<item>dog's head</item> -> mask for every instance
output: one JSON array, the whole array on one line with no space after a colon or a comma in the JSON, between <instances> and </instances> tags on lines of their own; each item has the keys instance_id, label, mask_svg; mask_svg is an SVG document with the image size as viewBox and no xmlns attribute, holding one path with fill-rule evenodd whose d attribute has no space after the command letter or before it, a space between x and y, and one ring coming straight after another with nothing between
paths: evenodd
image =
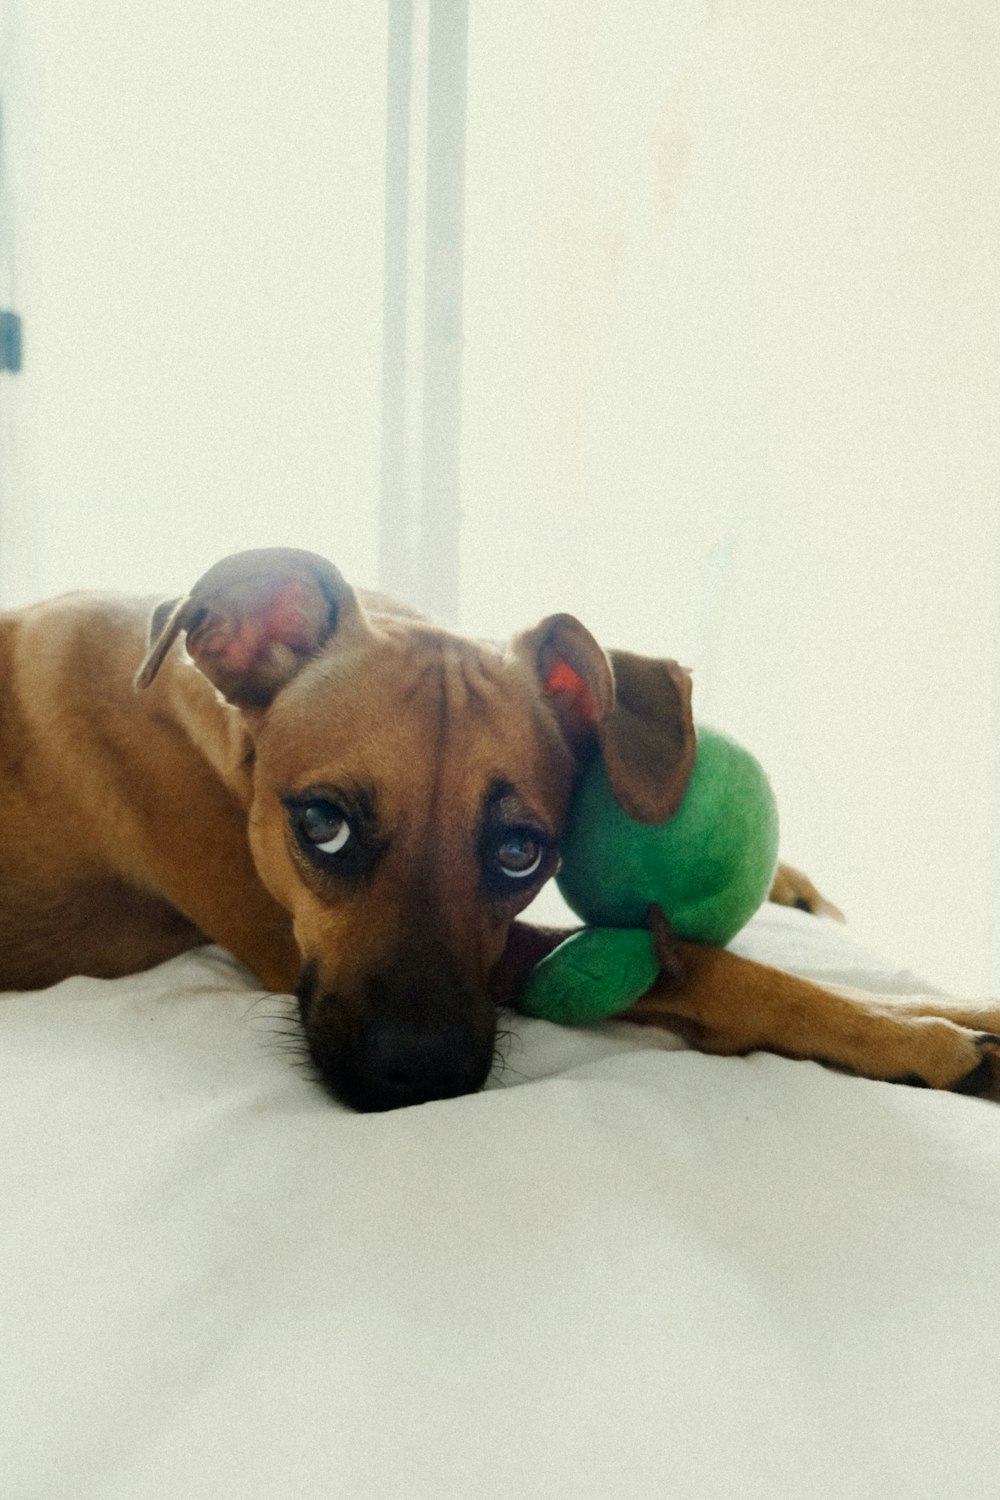
<instances>
[{"instance_id":1,"label":"dog's head","mask_svg":"<svg viewBox=\"0 0 1000 1500\"><path fill-rule=\"evenodd\" d=\"M406 616L370 611L331 564L307 552L269 550L240 554L215 566L167 616L158 616L138 685L149 683L181 634L194 663L245 719L255 749L249 839L260 878L291 918L303 965L298 997L309 1050L334 1093L359 1108L385 1108L476 1090L488 1076L494 1049L495 1011L491 979L506 948L514 919L558 866L560 840L574 779L590 757L601 752L614 793L631 816L653 822L669 816L683 795L695 756L689 678L676 663L605 651L571 615L551 616L503 649L474 643Z\"/></svg>"}]
</instances>

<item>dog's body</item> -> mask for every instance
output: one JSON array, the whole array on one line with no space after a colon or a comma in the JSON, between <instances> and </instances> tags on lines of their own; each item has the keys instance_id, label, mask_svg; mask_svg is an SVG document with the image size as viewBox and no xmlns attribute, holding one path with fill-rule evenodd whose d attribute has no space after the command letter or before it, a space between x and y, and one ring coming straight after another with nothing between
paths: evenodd
<instances>
[{"instance_id":1,"label":"dog's body","mask_svg":"<svg viewBox=\"0 0 1000 1500\"><path fill-rule=\"evenodd\" d=\"M76 972L108 977L137 971L210 939L227 947L271 990L296 993L311 1054L333 1092L360 1108L383 1108L474 1090L486 1079L493 1057L496 1003L511 999L527 967L556 940L514 921L553 870L570 794L580 766L599 748L616 795L631 815L653 821L667 817L682 797L695 755L689 679L677 664L604 651L571 616L553 616L503 650L439 631L376 596L357 596L330 565L308 553L269 551L237 555L212 569L176 607L81 595L0 617L0 988L37 988ZM707 1052L742 1053L759 1047L829 1062L877 1078L903 1078L947 1089L986 1086L999 1048L1000 1009L844 996L716 950L671 942L660 925L663 979L625 1018L677 1030ZM805 878L780 868L773 898L814 908L821 902Z\"/></svg>"}]
</instances>

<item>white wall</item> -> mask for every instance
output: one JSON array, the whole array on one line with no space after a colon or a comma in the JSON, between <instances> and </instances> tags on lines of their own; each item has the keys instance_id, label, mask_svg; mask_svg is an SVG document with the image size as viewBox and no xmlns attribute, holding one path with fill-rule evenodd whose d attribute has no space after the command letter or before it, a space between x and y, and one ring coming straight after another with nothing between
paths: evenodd
<instances>
[{"instance_id":1,"label":"white wall","mask_svg":"<svg viewBox=\"0 0 1000 1500\"><path fill-rule=\"evenodd\" d=\"M81 585L183 588L213 559L238 547L288 541L333 553L356 573L373 567L378 489L386 5L383 0L235 0L213 5L187 0L156 7L115 0L21 0L11 151L17 170L18 272L26 341L24 374L0 395L17 401L15 475L7 485L0 540L7 603Z\"/></svg>"},{"instance_id":2,"label":"white wall","mask_svg":"<svg viewBox=\"0 0 1000 1500\"><path fill-rule=\"evenodd\" d=\"M674 654L696 667L698 711L755 747L779 787L788 856L804 865L876 945L952 988L1000 987L997 719L998 231L998 16L991 0L846 6L840 0L506 1L471 3L464 433L464 625L498 635L559 607L575 610L605 641ZM6 456L0 583L13 601L81 583L181 589L204 564L233 547L285 540L327 551L357 579L373 578L380 377L385 3L278 0L145 7L114 0L22 0L17 122L20 287L27 334L27 371L0 391L7 413L16 389L16 465Z\"/></svg>"},{"instance_id":3,"label":"white wall","mask_svg":"<svg viewBox=\"0 0 1000 1500\"><path fill-rule=\"evenodd\" d=\"M1000 169L998 19L994 4L749 0L634 0L617 7L555 1L474 7L470 35L464 586L468 621L489 632L552 608L572 608L605 639L675 654L695 667L698 712L744 738L769 767L781 798L787 856L807 867L863 935L946 985L1000 987L997 941L997 635Z\"/></svg>"}]
</instances>

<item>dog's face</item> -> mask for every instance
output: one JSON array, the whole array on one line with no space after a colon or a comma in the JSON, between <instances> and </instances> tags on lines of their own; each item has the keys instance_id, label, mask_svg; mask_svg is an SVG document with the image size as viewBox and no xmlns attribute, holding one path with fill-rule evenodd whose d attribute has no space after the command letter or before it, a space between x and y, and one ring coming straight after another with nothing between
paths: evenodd
<instances>
[{"instance_id":1,"label":"dog's face","mask_svg":"<svg viewBox=\"0 0 1000 1500\"><path fill-rule=\"evenodd\" d=\"M495 1010L490 983L515 919L557 867L559 842L575 777L582 763L600 747L616 793L635 817L667 817L686 786L694 750L687 677L673 662L607 656L571 616L554 616L501 651L398 616L369 615L334 569L309 553L241 553L212 570L165 623L139 680L149 681L182 630L195 663L246 716L255 747L249 835L256 867L269 892L290 912L303 966L298 995L309 1051L335 1094L358 1108L387 1108L476 1090L489 1074L494 1052Z\"/></svg>"},{"instance_id":2,"label":"dog's face","mask_svg":"<svg viewBox=\"0 0 1000 1500\"><path fill-rule=\"evenodd\" d=\"M298 998L313 1055L338 1094L359 1105L405 1102L425 1094L458 1094L480 1086L492 1063L495 1019L487 982L506 944L511 922L553 871L573 772L573 758L525 672L499 655L421 627L381 631L354 651L329 648L279 695L256 734L255 794L250 823L255 864L271 893L291 912L305 970Z\"/></svg>"}]
</instances>

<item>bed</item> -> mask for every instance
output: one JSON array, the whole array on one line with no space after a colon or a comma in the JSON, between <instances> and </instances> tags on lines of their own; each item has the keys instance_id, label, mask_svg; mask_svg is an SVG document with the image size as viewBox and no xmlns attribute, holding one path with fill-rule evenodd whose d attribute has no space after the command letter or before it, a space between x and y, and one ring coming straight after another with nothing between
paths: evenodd
<instances>
[{"instance_id":1,"label":"bed","mask_svg":"<svg viewBox=\"0 0 1000 1500\"><path fill-rule=\"evenodd\" d=\"M1000 1371L995 1295L1000 1284L1000 1108L990 1101L875 1083L769 1055L702 1057L668 1035L616 1024L573 1030L516 1018L505 1029L503 1066L482 1094L388 1114L359 1116L332 1104L307 1075L287 1001L260 993L227 954L209 947L127 981L72 980L42 993L0 999L3 1140L0 1155L0 1492L6 1500L246 1500L661 1496L675 1500L992 1494L999 1482L993 1444ZM858 948L838 925L767 907L736 940L741 952L822 979L903 992L917 983Z\"/></svg>"}]
</instances>

